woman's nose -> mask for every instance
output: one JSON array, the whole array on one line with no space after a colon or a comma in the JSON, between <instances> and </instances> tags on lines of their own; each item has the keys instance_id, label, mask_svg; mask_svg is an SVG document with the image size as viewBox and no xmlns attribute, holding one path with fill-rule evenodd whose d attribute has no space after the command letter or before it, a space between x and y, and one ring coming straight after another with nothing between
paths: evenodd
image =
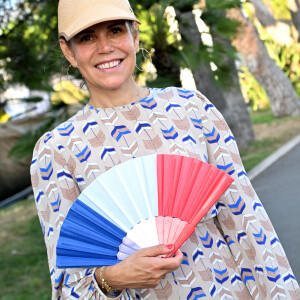
<instances>
[{"instance_id":1,"label":"woman's nose","mask_svg":"<svg viewBox=\"0 0 300 300\"><path fill-rule=\"evenodd\" d=\"M105 37L102 37L98 39L98 52L101 53L108 53L113 51L114 49L114 47L111 40L109 38Z\"/></svg>"}]
</instances>

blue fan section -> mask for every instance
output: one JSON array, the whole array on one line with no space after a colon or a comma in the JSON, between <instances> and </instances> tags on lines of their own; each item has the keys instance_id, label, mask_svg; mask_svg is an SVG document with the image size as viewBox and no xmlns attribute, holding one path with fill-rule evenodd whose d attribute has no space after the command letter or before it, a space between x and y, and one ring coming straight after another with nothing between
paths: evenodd
<instances>
[{"instance_id":1,"label":"blue fan section","mask_svg":"<svg viewBox=\"0 0 300 300\"><path fill-rule=\"evenodd\" d=\"M118 263L117 254L123 239L126 235L126 233L109 221L103 217L81 201L78 198L71 207L62 226L56 250L57 258L57 267L60 268L83 267L91 267L111 265Z\"/></svg>"}]
</instances>

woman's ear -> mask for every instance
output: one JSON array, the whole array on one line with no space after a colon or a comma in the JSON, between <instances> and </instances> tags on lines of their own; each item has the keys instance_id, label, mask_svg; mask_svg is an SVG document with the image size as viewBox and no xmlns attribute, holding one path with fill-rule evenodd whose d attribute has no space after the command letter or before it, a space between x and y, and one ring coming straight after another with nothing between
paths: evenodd
<instances>
[{"instance_id":1,"label":"woman's ear","mask_svg":"<svg viewBox=\"0 0 300 300\"><path fill-rule=\"evenodd\" d=\"M66 58L70 63L73 67L77 67L77 63L73 52L71 48L67 43L65 39L61 38L59 39L60 47L63 53Z\"/></svg>"}]
</instances>

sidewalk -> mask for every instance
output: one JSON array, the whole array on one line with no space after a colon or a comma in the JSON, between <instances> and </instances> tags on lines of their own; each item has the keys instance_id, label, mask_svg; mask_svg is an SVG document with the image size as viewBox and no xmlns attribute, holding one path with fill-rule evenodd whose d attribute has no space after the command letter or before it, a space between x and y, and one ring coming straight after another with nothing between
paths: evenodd
<instances>
[{"instance_id":1,"label":"sidewalk","mask_svg":"<svg viewBox=\"0 0 300 300\"><path fill-rule=\"evenodd\" d=\"M251 181L271 220L288 258L296 278L300 283L300 261L299 257L300 241L300 218L299 214L300 210L300 143L295 143L296 139L294 139L294 143L291 147L284 146L276 152L272 159L268 158L270 162L263 162L257 169L259 172L252 177Z\"/></svg>"}]
</instances>

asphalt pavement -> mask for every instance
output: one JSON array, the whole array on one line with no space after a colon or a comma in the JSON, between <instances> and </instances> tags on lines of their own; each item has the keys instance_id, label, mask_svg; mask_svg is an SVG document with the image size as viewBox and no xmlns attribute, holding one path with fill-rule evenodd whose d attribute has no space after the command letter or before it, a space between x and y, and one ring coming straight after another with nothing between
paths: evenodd
<instances>
[{"instance_id":1,"label":"asphalt pavement","mask_svg":"<svg viewBox=\"0 0 300 300\"><path fill-rule=\"evenodd\" d=\"M290 150L276 160L253 179L251 181L272 222L281 243L284 249L297 280L300 284L300 144L297 144Z\"/></svg>"}]
</instances>

